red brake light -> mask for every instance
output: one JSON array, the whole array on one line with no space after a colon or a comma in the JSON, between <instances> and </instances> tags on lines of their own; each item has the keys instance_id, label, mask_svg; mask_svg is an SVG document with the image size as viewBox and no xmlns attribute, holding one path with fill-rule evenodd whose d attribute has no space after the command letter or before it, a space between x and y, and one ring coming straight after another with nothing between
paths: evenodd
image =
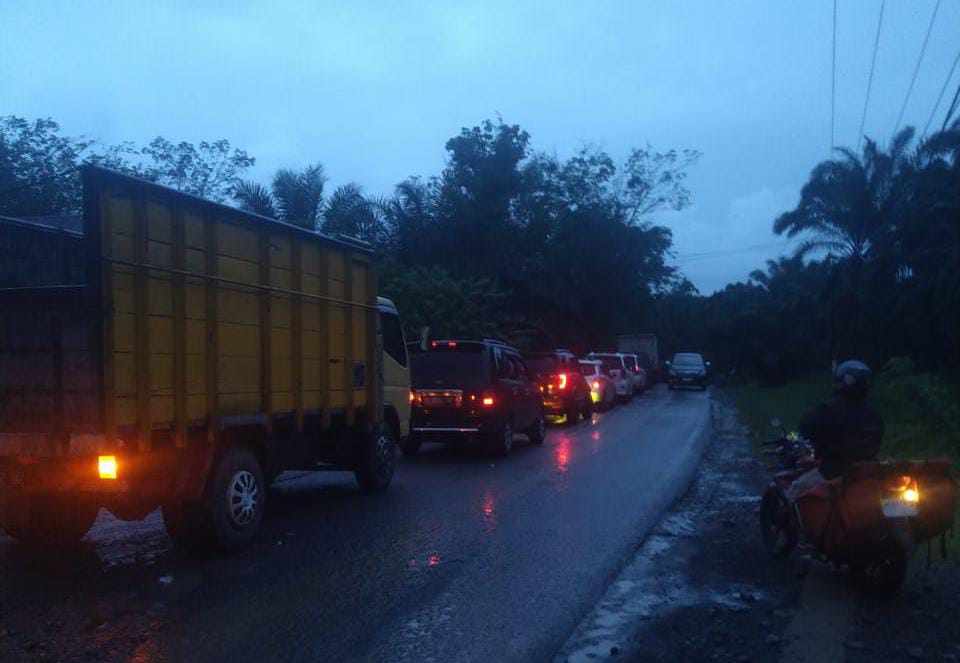
<instances>
[{"instance_id":1,"label":"red brake light","mask_svg":"<svg viewBox=\"0 0 960 663\"><path fill-rule=\"evenodd\" d=\"M457 342L453 341L449 342L447 344L448 347L455 347L457 346Z\"/></svg>"},{"instance_id":2,"label":"red brake light","mask_svg":"<svg viewBox=\"0 0 960 663\"><path fill-rule=\"evenodd\" d=\"M495 404L495 400L493 396L484 396L482 399L482 405L488 407L492 406Z\"/></svg>"},{"instance_id":3,"label":"red brake light","mask_svg":"<svg viewBox=\"0 0 960 663\"><path fill-rule=\"evenodd\" d=\"M600 389L600 385L599 381L594 381L592 384L592 388L596 390L598 390Z\"/></svg>"},{"instance_id":4,"label":"red brake light","mask_svg":"<svg viewBox=\"0 0 960 663\"><path fill-rule=\"evenodd\" d=\"M431 347L437 347L438 345L439 344L435 341L432 341L431 343Z\"/></svg>"},{"instance_id":5,"label":"red brake light","mask_svg":"<svg viewBox=\"0 0 960 663\"><path fill-rule=\"evenodd\" d=\"M567 373L560 373L558 376L558 388L561 390L565 389L567 385Z\"/></svg>"},{"instance_id":6,"label":"red brake light","mask_svg":"<svg viewBox=\"0 0 960 663\"><path fill-rule=\"evenodd\" d=\"M639 367L634 367L634 371L635 373L639 373L640 371Z\"/></svg>"}]
</instances>

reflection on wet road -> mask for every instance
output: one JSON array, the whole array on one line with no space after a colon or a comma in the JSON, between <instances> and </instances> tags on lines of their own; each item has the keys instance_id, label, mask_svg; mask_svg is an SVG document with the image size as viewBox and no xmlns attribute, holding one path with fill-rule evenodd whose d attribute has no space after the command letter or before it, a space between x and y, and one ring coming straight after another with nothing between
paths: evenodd
<instances>
[{"instance_id":1,"label":"reflection on wet road","mask_svg":"<svg viewBox=\"0 0 960 663\"><path fill-rule=\"evenodd\" d=\"M543 447L518 439L511 457L492 459L474 451L427 445L418 459L401 461L392 490L380 495L361 495L348 474L284 475L271 492L266 532L251 549L227 558L196 558L172 549L156 513L138 524L121 523L102 513L83 550L68 559L36 560L0 534L0 637L0 660L36 659L41 649L65 660L385 660L549 660L678 492L697 463L709 416L709 394L655 391L576 426L552 426Z\"/></svg>"}]
</instances>

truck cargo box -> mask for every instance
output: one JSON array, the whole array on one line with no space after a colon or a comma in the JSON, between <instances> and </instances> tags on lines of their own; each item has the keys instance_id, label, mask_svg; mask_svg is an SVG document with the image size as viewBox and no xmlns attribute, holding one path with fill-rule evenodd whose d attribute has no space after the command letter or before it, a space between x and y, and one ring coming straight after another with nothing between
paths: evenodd
<instances>
[{"instance_id":1,"label":"truck cargo box","mask_svg":"<svg viewBox=\"0 0 960 663\"><path fill-rule=\"evenodd\" d=\"M383 409L376 279L371 248L363 243L333 238L211 202L101 168L82 167L84 201L82 237L70 238L79 257L79 282L50 285L49 278L0 290L0 493L50 492L115 493L138 498L146 506L172 499L199 499L221 443L243 442L260 454L266 472L338 462L349 468L356 460L355 439L378 427ZM106 482L95 469L103 453L119 462L118 478Z\"/></svg>"}]
</instances>

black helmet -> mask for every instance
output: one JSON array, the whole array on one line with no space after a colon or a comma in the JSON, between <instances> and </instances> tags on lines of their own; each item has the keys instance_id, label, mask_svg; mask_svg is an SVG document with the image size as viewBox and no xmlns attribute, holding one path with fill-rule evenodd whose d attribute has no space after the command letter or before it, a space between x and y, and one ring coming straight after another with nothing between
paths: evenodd
<instances>
[{"instance_id":1,"label":"black helmet","mask_svg":"<svg viewBox=\"0 0 960 663\"><path fill-rule=\"evenodd\" d=\"M845 397L856 399L865 398L869 391L872 380L872 373L870 368L863 362L856 360L848 360L839 364L834 371L833 380L834 392Z\"/></svg>"}]
</instances>

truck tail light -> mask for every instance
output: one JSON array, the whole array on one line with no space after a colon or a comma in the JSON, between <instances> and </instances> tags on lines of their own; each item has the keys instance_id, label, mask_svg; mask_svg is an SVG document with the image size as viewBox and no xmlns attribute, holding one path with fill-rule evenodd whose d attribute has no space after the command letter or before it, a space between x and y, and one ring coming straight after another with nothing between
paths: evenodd
<instances>
[{"instance_id":1,"label":"truck tail light","mask_svg":"<svg viewBox=\"0 0 960 663\"><path fill-rule=\"evenodd\" d=\"M100 479L113 480L117 479L118 473L118 465L116 457L112 455L101 455L98 459L98 473Z\"/></svg>"}]
</instances>

